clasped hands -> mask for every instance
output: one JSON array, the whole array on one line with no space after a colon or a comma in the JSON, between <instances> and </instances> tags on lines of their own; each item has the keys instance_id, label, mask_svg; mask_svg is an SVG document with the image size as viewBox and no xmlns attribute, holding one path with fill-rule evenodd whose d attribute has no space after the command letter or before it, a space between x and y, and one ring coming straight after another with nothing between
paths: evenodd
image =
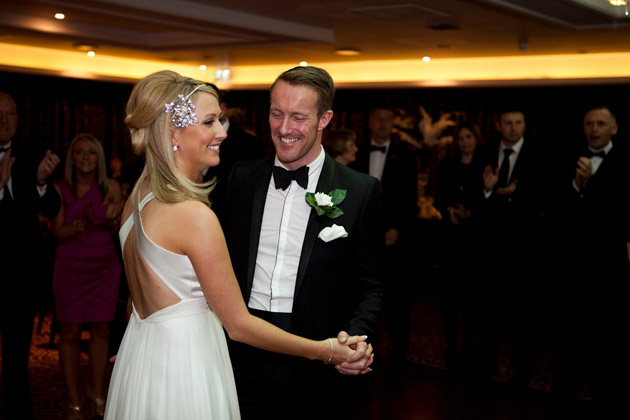
<instances>
[{"instance_id":1,"label":"clasped hands","mask_svg":"<svg viewBox=\"0 0 630 420\"><path fill-rule=\"evenodd\" d=\"M333 355L331 363L335 365L335 369L342 374L347 375L355 375L364 374L370 372L374 357L372 345L366 342L368 336L349 336L347 332L341 330L336 339L332 339L333 345Z\"/></svg>"}]
</instances>

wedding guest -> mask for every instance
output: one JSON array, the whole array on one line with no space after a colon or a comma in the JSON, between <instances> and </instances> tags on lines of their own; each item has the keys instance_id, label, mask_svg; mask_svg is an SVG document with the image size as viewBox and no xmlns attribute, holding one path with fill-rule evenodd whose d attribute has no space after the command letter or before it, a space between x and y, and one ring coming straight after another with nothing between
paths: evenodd
<instances>
[{"instance_id":1,"label":"wedding guest","mask_svg":"<svg viewBox=\"0 0 630 420\"><path fill-rule=\"evenodd\" d=\"M347 165L355 161L358 149L356 145L356 135L352 130L344 129L340 129L336 130L331 130L326 132L323 137L323 147L335 161L343 165Z\"/></svg>"},{"instance_id":2,"label":"wedding guest","mask_svg":"<svg viewBox=\"0 0 630 420\"><path fill-rule=\"evenodd\" d=\"M112 236L117 229L123 203L119 183L107 177L104 151L100 141L91 134L84 133L76 136L70 144L66 158L64 178L56 183L55 187L62 200L62 206L52 223L53 231L59 243L56 254L53 282L53 290L56 306L56 320L60 323L59 355L61 369L68 393L68 408L66 419L82 419L79 372L79 364L82 324L88 323L90 327L89 353L91 381L86 390L94 415L102 417L104 413L105 397L105 376L108 357L110 324L114 318L119 289L121 269L118 254Z\"/></svg>"},{"instance_id":3,"label":"wedding guest","mask_svg":"<svg viewBox=\"0 0 630 420\"><path fill-rule=\"evenodd\" d=\"M516 352L513 358L514 370L509 380L517 392L525 392L529 387L533 365L536 359L534 344L541 330L536 324L544 285L538 275L541 269L543 231L545 227L545 211L547 207L547 192L549 182L544 178L550 174L546 155L542 146L542 140L526 132L526 116L520 104L501 104L495 116L495 126L499 139L479 149L479 162L482 171L478 192L480 200L476 210L475 218L480 230L480 243L478 248L482 250L486 261L478 288L479 304L478 337L483 375L493 376L498 372L499 340L503 338L513 343Z\"/></svg>"},{"instance_id":4,"label":"wedding guest","mask_svg":"<svg viewBox=\"0 0 630 420\"><path fill-rule=\"evenodd\" d=\"M624 290L629 273L628 246L630 239L630 224L627 217L630 212L630 198L626 192L630 188L629 151L624 139L617 135L619 127L615 114L608 106L599 105L585 110L582 123L584 139L573 140L574 152L565 152L561 183L557 186L558 202L555 220L560 240L555 254L558 261L557 272L553 277L555 289L553 391L562 403L570 403L562 408L575 406L581 381L579 367L586 363L591 368L588 388L592 403L602 418L613 418L614 408L628 414L628 361L624 350L623 339L628 314Z\"/></svg>"},{"instance_id":5,"label":"wedding guest","mask_svg":"<svg viewBox=\"0 0 630 420\"><path fill-rule=\"evenodd\" d=\"M15 139L19 118L16 103L8 93L0 91L0 253L3 263L0 285L0 332L2 355L2 373L4 410L2 418L31 420L33 416L28 377L28 365L35 310L33 303L36 296L32 288L32 281L37 275L39 250L43 240L39 222L39 214L52 219L59 207L59 199L49 181L50 176L60 161L57 155L48 150L39 164L28 147ZM25 262L25 256L31 257Z\"/></svg>"},{"instance_id":6,"label":"wedding guest","mask_svg":"<svg viewBox=\"0 0 630 420\"><path fill-rule=\"evenodd\" d=\"M440 250L439 270L442 288L442 309L446 343L446 362L449 367L466 367L471 365L470 352L473 341L468 323L471 306L475 307L475 289L470 286L470 278L477 278L473 274L479 259L475 252L477 243L473 222L473 208L478 200L479 178L481 171L474 158L476 148L483 142L480 130L474 121L466 120L457 125L453 133L456 148L453 154L444 158L440 163L437 170L435 189L435 205L442 215L441 229L442 235L439 236ZM463 312L463 330L462 359L459 358L457 340L458 320L461 308Z\"/></svg>"},{"instance_id":7,"label":"wedding guest","mask_svg":"<svg viewBox=\"0 0 630 420\"><path fill-rule=\"evenodd\" d=\"M134 88L127 105L125 122L130 128L134 150L146 156L145 169L133 190L123 212L125 222L120 231L126 273L130 292L129 321L112 373L105 416L105 420L240 419L236 390L224 329L231 339L264 349L309 359L315 365L332 364L344 369L360 359L367 359L355 373L368 372L372 353L358 345L365 339L360 337L343 337L344 345L336 338L321 337L313 340L290 334L248 313L239 290L221 228L208 199L208 183L198 183L205 168L219 164L219 146L227 136L220 122L221 111L217 93L204 82L185 77L171 71L162 71L145 77Z\"/></svg>"},{"instance_id":8,"label":"wedding guest","mask_svg":"<svg viewBox=\"0 0 630 420\"><path fill-rule=\"evenodd\" d=\"M383 308L387 332L392 341L391 360L397 363L404 363L410 343L410 326L411 288L416 279L409 275L410 270L412 232L418 211L418 170L416 154L398 135L393 133L395 115L393 109L385 106L377 106L370 110L368 120L369 136L359 148L356 161L349 166L360 172L373 176L381 182L385 206L382 217L385 227L385 237L384 264L388 267L389 277L385 285Z\"/></svg>"}]
</instances>

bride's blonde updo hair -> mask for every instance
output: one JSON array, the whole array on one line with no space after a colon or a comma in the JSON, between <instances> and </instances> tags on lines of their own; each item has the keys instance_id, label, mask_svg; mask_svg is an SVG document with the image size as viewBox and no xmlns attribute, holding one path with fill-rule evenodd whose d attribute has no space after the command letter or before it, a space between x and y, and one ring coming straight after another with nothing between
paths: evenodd
<instances>
[{"instance_id":1,"label":"bride's blonde updo hair","mask_svg":"<svg viewBox=\"0 0 630 420\"><path fill-rule=\"evenodd\" d=\"M170 116L165 111L165 105L173 103L180 94L194 102L199 92L206 92L218 99L216 91L204 82L180 75L176 72L165 70L150 75L144 78L134 86L127 105L125 122L130 129L132 146L135 153L140 155L144 154L146 160L144 169L134 188L132 195L134 206L137 210L138 189L148 178L155 196L162 201L172 203L193 199L210 205L208 195L213 186L213 182L197 183L186 178L176 167L171 141L171 128L178 130L183 128L172 127Z\"/></svg>"}]
</instances>

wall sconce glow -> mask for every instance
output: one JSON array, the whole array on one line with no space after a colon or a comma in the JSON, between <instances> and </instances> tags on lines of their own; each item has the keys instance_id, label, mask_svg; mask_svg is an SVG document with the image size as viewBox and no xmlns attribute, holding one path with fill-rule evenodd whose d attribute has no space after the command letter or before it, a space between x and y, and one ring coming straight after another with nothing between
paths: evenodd
<instances>
[{"instance_id":1,"label":"wall sconce glow","mask_svg":"<svg viewBox=\"0 0 630 420\"><path fill-rule=\"evenodd\" d=\"M200 65L199 68L201 71L205 71L207 70L207 66L205 65Z\"/></svg>"},{"instance_id":2,"label":"wall sconce glow","mask_svg":"<svg viewBox=\"0 0 630 420\"><path fill-rule=\"evenodd\" d=\"M625 0L609 0L609 3L614 6L625 6L627 3L627 1Z\"/></svg>"},{"instance_id":3,"label":"wall sconce glow","mask_svg":"<svg viewBox=\"0 0 630 420\"><path fill-rule=\"evenodd\" d=\"M303 67L309 66L308 65L308 63L306 61L302 61L298 64Z\"/></svg>"},{"instance_id":4,"label":"wall sconce glow","mask_svg":"<svg viewBox=\"0 0 630 420\"><path fill-rule=\"evenodd\" d=\"M88 51L87 54L87 56L92 57L96 56L95 55L95 52L93 51Z\"/></svg>"},{"instance_id":5,"label":"wall sconce glow","mask_svg":"<svg viewBox=\"0 0 630 420\"><path fill-rule=\"evenodd\" d=\"M222 70L216 70L215 73L215 81L228 82L229 82L231 77L231 73L230 70L224 69Z\"/></svg>"},{"instance_id":6,"label":"wall sconce glow","mask_svg":"<svg viewBox=\"0 0 630 420\"><path fill-rule=\"evenodd\" d=\"M65 14L61 13L56 13L54 16L56 19L61 20L65 19Z\"/></svg>"},{"instance_id":7,"label":"wall sconce glow","mask_svg":"<svg viewBox=\"0 0 630 420\"><path fill-rule=\"evenodd\" d=\"M422 61L425 62L430 62L431 60L432 59L428 56L424 56L423 58L422 56Z\"/></svg>"},{"instance_id":8,"label":"wall sconce glow","mask_svg":"<svg viewBox=\"0 0 630 420\"><path fill-rule=\"evenodd\" d=\"M334 51L337 55L346 56L358 56L362 53L357 49L353 48L340 48Z\"/></svg>"}]
</instances>

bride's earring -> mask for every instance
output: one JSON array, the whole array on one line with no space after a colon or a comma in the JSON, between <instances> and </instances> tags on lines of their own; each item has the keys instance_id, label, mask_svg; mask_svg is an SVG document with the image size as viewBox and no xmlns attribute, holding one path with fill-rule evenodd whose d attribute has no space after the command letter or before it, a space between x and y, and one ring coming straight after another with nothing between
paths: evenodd
<instances>
[{"instance_id":1,"label":"bride's earring","mask_svg":"<svg viewBox=\"0 0 630 420\"><path fill-rule=\"evenodd\" d=\"M173 153L174 151L175 153L178 149L178 146L176 145L172 146Z\"/></svg>"}]
</instances>

